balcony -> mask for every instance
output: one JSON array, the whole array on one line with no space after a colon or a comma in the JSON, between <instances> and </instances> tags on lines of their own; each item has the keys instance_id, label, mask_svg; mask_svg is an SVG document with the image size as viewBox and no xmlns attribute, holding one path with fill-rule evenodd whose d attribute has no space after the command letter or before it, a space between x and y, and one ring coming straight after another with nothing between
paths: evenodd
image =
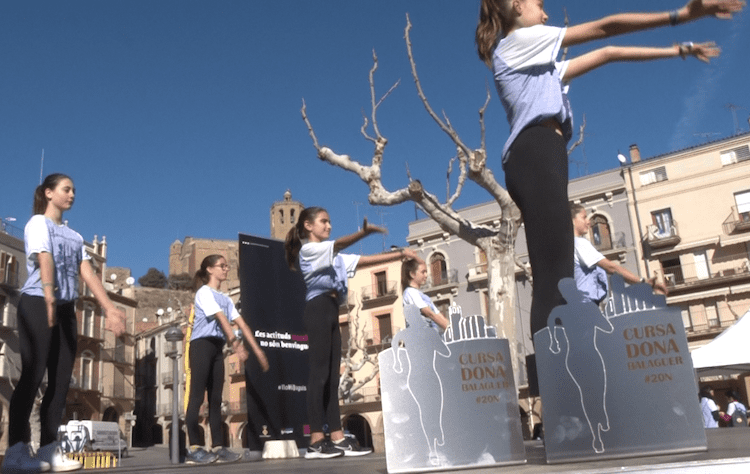
<instances>
[{"instance_id":1,"label":"balcony","mask_svg":"<svg viewBox=\"0 0 750 474\"><path fill-rule=\"evenodd\" d=\"M166 386L174 385L173 384L174 380L173 373L171 370L170 371L166 371L161 374L161 383Z\"/></svg>"},{"instance_id":2,"label":"balcony","mask_svg":"<svg viewBox=\"0 0 750 474\"><path fill-rule=\"evenodd\" d=\"M134 359L132 351L128 351L128 346L118 346L113 348L105 348L103 351L103 361L113 363L117 365L121 365L130 366L134 365Z\"/></svg>"},{"instance_id":3,"label":"balcony","mask_svg":"<svg viewBox=\"0 0 750 474\"><path fill-rule=\"evenodd\" d=\"M363 306L373 306L393 303L398 297L398 284L394 281L381 282L383 283L362 287L361 291L362 302Z\"/></svg>"},{"instance_id":4,"label":"balcony","mask_svg":"<svg viewBox=\"0 0 750 474\"><path fill-rule=\"evenodd\" d=\"M437 293L448 293L454 288L458 288L458 272L456 269L453 269L442 272L437 275L431 275L428 279L426 283L421 289L426 295L433 295Z\"/></svg>"},{"instance_id":5,"label":"balcony","mask_svg":"<svg viewBox=\"0 0 750 474\"><path fill-rule=\"evenodd\" d=\"M671 293L703 286L725 285L750 279L750 261L747 254L736 254L713 260L707 264L698 264L692 263L688 264L664 267L663 270L666 283Z\"/></svg>"},{"instance_id":6,"label":"balcony","mask_svg":"<svg viewBox=\"0 0 750 474\"><path fill-rule=\"evenodd\" d=\"M678 229L678 223L672 220L671 225L668 229L662 229L658 226L653 224L647 226L647 233L644 238L651 248L655 249L673 246L677 245L681 240Z\"/></svg>"},{"instance_id":7,"label":"balcony","mask_svg":"<svg viewBox=\"0 0 750 474\"><path fill-rule=\"evenodd\" d=\"M750 230L750 211L740 212L737 206L732 206L730 215L725 220L722 225L724 233L728 235L744 232Z\"/></svg>"}]
</instances>

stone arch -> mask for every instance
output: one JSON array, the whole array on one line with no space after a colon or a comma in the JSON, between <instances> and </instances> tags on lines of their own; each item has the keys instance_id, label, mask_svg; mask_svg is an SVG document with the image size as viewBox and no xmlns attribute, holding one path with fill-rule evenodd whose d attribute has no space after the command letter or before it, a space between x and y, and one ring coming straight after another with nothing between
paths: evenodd
<instances>
[{"instance_id":1,"label":"stone arch","mask_svg":"<svg viewBox=\"0 0 750 474\"><path fill-rule=\"evenodd\" d=\"M343 428L352 434L356 437L361 446L373 448L372 430L367 419L358 413L354 413L345 418L343 424Z\"/></svg>"},{"instance_id":2,"label":"stone arch","mask_svg":"<svg viewBox=\"0 0 750 474\"><path fill-rule=\"evenodd\" d=\"M104 412L102 416L102 421L105 421L118 422L120 416L118 411L116 407L112 406L109 406Z\"/></svg>"}]
</instances>

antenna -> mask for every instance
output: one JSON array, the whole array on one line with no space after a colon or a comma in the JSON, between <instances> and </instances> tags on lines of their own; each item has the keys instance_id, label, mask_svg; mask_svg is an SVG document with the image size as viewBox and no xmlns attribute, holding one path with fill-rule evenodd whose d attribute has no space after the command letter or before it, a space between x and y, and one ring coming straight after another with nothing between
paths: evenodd
<instances>
[{"instance_id":1,"label":"antenna","mask_svg":"<svg viewBox=\"0 0 750 474\"><path fill-rule=\"evenodd\" d=\"M693 133L693 136L697 136L703 138L701 139L706 140L708 139L712 136L718 135L722 135L718 132L696 132L698 133Z\"/></svg>"},{"instance_id":2,"label":"antenna","mask_svg":"<svg viewBox=\"0 0 750 474\"><path fill-rule=\"evenodd\" d=\"M377 207L376 212L380 218L380 225L385 228L385 224L383 216L390 214L379 208L378 209ZM386 234L382 234L382 238L383 242L382 241L383 251L387 250L386 249L386 243L385 245L386 238Z\"/></svg>"},{"instance_id":3,"label":"antenna","mask_svg":"<svg viewBox=\"0 0 750 474\"><path fill-rule=\"evenodd\" d=\"M737 134L741 132L740 131L738 124L736 112L739 109L745 109L742 107L738 106L734 104L729 103L723 107L731 111L733 117L734 129L733 134Z\"/></svg>"},{"instance_id":4,"label":"antenna","mask_svg":"<svg viewBox=\"0 0 750 474\"><path fill-rule=\"evenodd\" d=\"M40 180L39 184L41 185L43 181L43 173L44 155L44 149L42 149L41 159L40 172Z\"/></svg>"}]
</instances>

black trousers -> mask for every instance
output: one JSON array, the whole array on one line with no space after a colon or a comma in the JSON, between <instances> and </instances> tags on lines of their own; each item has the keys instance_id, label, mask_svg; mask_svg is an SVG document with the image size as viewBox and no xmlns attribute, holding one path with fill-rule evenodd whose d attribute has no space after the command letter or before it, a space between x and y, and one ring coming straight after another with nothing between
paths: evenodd
<instances>
[{"instance_id":1,"label":"black trousers","mask_svg":"<svg viewBox=\"0 0 750 474\"><path fill-rule=\"evenodd\" d=\"M74 302L58 305L56 313L57 323L51 329L48 324L46 305L43 297L22 294L18 308L18 321L19 341L22 366L21 376L11 398L9 410L9 432L8 445L12 446L18 442L30 443L31 435L29 420L37 392L46 370L48 374L48 383L42 401L40 412L41 431L40 436L40 445L44 446L57 440L57 431L63 416L77 349L77 324Z\"/></svg>"},{"instance_id":2,"label":"black trousers","mask_svg":"<svg viewBox=\"0 0 750 474\"><path fill-rule=\"evenodd\" d=\"M309 359L310 369L306 395L307 399L308 421L312 432L322 432L324 423L328 425L329 433L341 429L340 412L338 398L339 373L341 360L341 337L338 320L338 305L335 299L329 295L320 295L307 302L304 312L303 319L307 331L309 343Z\"/></svg>"},{"instance_id":3,"label":"black trousers","mask_svg":"<svg viewBox=\"0 0 750 474\"><path fill-rule=\"evenodd\" d=\"M506 185L511 196L520 209L524 222L530 262L533 274L533 295L530 316L530 324L532 335L547 325L548 316L554 307L565 303L556 285L564 277L573 277L574 265L574 238L568 198L568 158L565 140L552 129L544 126L531 126L522 131L511 146L505 167Z\"/></svg>"},{"instance_id":4,"label":"black trousers","mask_svg":"<svg viewBox=\"0 0 750 474\"><path fill-rule=\"evenodd\" d=\"M221 413L222 393L224 378L223 348L226 343L223 339L214 337L201 338L190 341L189 357L190 371L190 388L188 404L185 419L190 446L200 444L200 433L198 420L200 407L203 402L206 391L208 392L209 422L213 447L224 446L225 442L223 437Z\"/></svg>"}]
</instances>

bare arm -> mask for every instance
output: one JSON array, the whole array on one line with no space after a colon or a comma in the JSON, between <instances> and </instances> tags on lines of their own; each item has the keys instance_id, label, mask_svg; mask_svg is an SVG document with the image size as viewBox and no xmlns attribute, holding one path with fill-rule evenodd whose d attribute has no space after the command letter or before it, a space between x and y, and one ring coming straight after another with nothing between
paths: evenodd
<instances>
[{"instance_id":1,"label":"bare arm","mask_svg":"<svg viewBox=\"0 0 750 474\"><path fill-rule=\"evenodd\" d=\"M243 318L237 318L232 323L237 325L243 334L243 338L249 345L257 359L264 373L269 370L269 364L266 356L254 337L251 329L244 320Z\"/></svg>"},{"instance_id":2,"label":"bare arm","mask_svg":"<svg viewBox=\"0 0 750 474\"><path fill-rule=\"evenodd\" d=\"M365 265L385 263L405 258L410 258L419 259L418 255L411 249L406 248L399 251L372 255L364 255L360 257L358 265Z\"/></svg>"},{"instance_id":3,"label":"bare arm","mask_svg":"<svg viewBox=\"0 0 750 474\"><path fill-rule=\"evenodd\" d=\"M437 313L433 311L429 307L425 307L420 309L421 314L429 318L441 327L441 329L446 330L448 326L448 320L441 313Z\"/></svg>"},{"instance_id":4,"label":"bare arm","mask_svg":"<svg viewBox=\"0 0 750 474\"><path fill-rule=\"evenodd\" d=\"M49 327L53 327L56 323L56 312L55 279L54 261L50 252L39 252L37 257L40 268L40 276L46 307Z\"/></svg>"},{"instance_id":5,"label":"bare arm","mask_svg":"<svg viewBox=\"0 0 750 474\"><path fill-rule=\"evenodd\" d=\"M720 53L720 49L712 42L688 44L691 45L676 45L669 47L631 47L609 46L595 50L572 59L570 61L563 80L567 82L605 64L614 62L635 61L645 61L691 55L704 62L709 62L711 58L717 57Z\"/></svg>"},{"instance_id":6,"label":"bare arm","mask_svg":"<svg viewBox=\"0 0 750 474\"><path fill-rule=\"evenodd\" d=\"M590 41L667 25L671 23L673 12L659 12L657 13L626 13L611 15L601 19L576 25L568 28L562 43L563 47L584 43ZM730 19L732 15L742 10L746 2L742 0L690 0L685 6L676 10L676 22L682 23L696 20L707 16L711 16L722 19Z\"/></svg>"},{"instance_id":7,"label":"bare arm","mask_svg":"<svg viewBox=\"0 0 750 474\"><path fill-rule=\"evenodd\" d=\"M641 279L636 275L620 265L616 262L604 258L596 264L607 272L607 273L612 274L616 273L621 275L625 281L631 284L641 283ZM653 277L647 281L658 293L666 295L668 292L666 286L662 283L657 282L656 277Z\"/></svg>"},{"instance_id":8,"label":"bare arm","mask_svg":"<svg viewBox=\"0 0 750 474\"><path fill-rule=\"evenodd\" d=\"M115 336L121 336L125 331L125 316L124 312L116 307L109 298L99 278L88 260L83 260L80 265L80 274L84 282L92 292L99 303L102 307L106 315L105 328L113 332Z\"/></svg>"}]
</instances>

